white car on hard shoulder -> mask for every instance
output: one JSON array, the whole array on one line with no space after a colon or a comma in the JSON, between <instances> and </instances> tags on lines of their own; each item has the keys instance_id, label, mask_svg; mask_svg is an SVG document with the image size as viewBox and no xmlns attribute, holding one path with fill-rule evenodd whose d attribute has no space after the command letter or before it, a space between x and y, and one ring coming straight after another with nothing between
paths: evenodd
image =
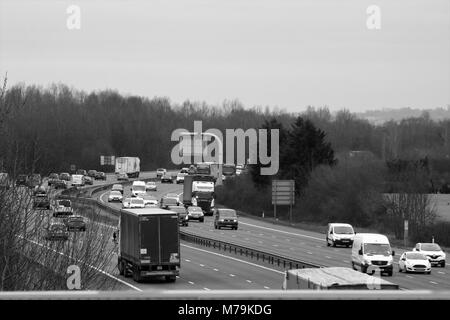
<instances>
[{"instance_id":1,"label":"white car on hard shoulder","mask_svg":"<svg viewBox=\"0 0 450 320\"><path fill-rule=\"evenodd\" d=\"M421 272L431 274L431 264L428 259L424 254L414 251L409 252L404 252L400 257L398 265L399 265L399 272Z\"/></svg>"}]
</instances>

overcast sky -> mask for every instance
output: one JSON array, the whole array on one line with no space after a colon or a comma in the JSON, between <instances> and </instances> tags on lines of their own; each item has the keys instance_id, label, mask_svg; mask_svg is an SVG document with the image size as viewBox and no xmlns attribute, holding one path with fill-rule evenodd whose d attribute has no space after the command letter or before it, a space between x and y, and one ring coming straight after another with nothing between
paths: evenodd
<instances>
[{"instance_id":1,"label":"overcast sky","mask_svg":"<svg viewBox=\"0 0 450 320\"><path fill-rule=\"evenodd\" d=\"M45 85L55 82L61 82L82 90L116 89L123 94L135 94L149 97L166 96L173 102L180 103L187 99L219 105L224 99L238 99L246 106L276 106L292 111L303 111L308 105L319 106L327 105L333 110L347 108L354 112L372 109L409 107L420 108L445 107L450 104L450 0L389 0L385 1L347 0L170 0L152 1L86 0L80 1L32 0L0 0L0 73L8 72L9 84L20 82ZM68 30L66 23L68 16L66 10L73 3L81 8L81 30ZM379 5L381 12L381 30L369 30L366 25L368 5Z\"/></svg>"}]
</instances>

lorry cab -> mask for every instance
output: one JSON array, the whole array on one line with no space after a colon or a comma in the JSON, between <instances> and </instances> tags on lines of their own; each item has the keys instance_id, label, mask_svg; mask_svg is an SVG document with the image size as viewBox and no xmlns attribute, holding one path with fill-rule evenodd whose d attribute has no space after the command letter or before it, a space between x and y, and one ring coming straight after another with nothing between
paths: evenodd
<instances>
[{"instance_id":1,"label":"lorry cab","mask_svg":"<svg viewBox=\"0 0 450 320\"><path fill-rule=\"evenodd\" d=\"M388 239L385 235L368 233L359 233L354 236L352 251L352 266L354 270L359 270L364 273L372 272L373 274L377 269L382 273L386 273L391 277L393 273L393 257L396 253L392 250Z\"/></svg>"},{"instance_id":2,"label":"lorry cab","mask_svg":"<svg viewBox=\"0 0 450 320\"><path fill-rule=\"evenodd\" d=\"M340 223L329 223L327 231L326 240L327 246L331 246L336 247L336 245L345 245L347 248L352 246L355 233L353 228L350 224Z\"/></svg>"}]
</instances>

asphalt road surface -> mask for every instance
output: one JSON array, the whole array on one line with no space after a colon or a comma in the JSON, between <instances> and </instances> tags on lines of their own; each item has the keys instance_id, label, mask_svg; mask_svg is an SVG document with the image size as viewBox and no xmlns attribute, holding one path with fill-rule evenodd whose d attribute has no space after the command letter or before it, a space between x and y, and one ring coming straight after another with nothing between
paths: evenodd
<instances>
[{"instance_id":1,"label":"asphalt road surface","mask_svg":"<svg viewBox=\"0 0 450 320\"><path fill-rule=\"evenodd\" d=\"M332 266L351 267L351 249L343 247L327 247L325 241L325 235L315 232L307 231L243 217L239 217L239 230L224 229L220 230L214 230L212 217L205 217L205 223L191 221L188 227L184 227L183 231L202 236L227 241L265 251L280 254L301 260L325 266ZM445 268L433 267L431 275L398 273L398 258L404 250L397 248L392 248L396 252L393 277L383 276L384 279L397 284L402 288L411 289L450 290L450 271L448 263ZM152 193L159 199L164 193L182 193L182 185L158 183L158 191ZM98 194L101 201L107 202L108 191ZM110 203L110 205L120 208L122 204L116 203ZM125 196L129 195L130 190L126 187Z\"/></svg>"}]
</instances>

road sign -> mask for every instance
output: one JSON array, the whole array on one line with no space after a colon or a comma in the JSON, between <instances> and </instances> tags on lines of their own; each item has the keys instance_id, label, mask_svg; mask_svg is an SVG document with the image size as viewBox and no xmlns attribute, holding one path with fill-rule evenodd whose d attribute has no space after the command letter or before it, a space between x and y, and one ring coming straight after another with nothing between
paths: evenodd
<instances>
[{"instance_id":1,"label":"road sign","mask_svg":"<svg viewBox=\"0 0 450 320\"><path fill-rule=\"evenodd\" d=\"M272 205L294 205L295 201L295 184L294 180L272 180Z\"/></svg>"},{"instance_id":2,"label":"road sign","mask_svg":"<svg viewBox=\"0 0 450 320\"><path fill-rule=\"evenodd\" d=\"M115 165L115 156L102 156L104 155L100 156L100 164L103 165Z\"/></svg>"},{"instance_id":3,"label":"road sign","mask_svg":"<svg viewBox=\"0 0 450 320\"><path fill-rule=\"evenodd\" d=\"M71 164L70 166L70 170L71 172L75 172L76 170L76 165L75 164Z\"/></svg>"}]
</instances>

